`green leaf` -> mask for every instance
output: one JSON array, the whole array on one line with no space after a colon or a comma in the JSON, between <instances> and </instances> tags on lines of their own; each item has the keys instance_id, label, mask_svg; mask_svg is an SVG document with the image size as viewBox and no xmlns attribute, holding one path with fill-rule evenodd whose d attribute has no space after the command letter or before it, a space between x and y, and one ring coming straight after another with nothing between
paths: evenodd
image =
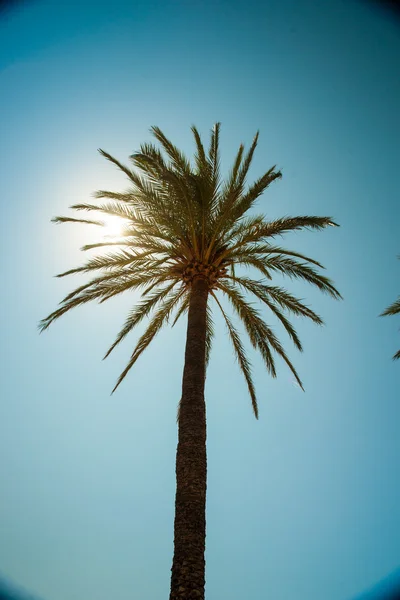
<instances>
[{"instance_id":1,"label":"green leaf","mask_svg":"<svg viewBox=\"0 0 400 600\"><path fill-rule=\"evenodd\" d=\"M247 383L249 393L251 398L254 415L258 420L258 407L254 385L252 379L250 362L249 362L237 331L234 327L231 321L223 309L215 294L211 292L219 307L225 320L238 363Z\"/></svg>"},{"instance_id":2,"label":"green leaf","mask_svg":"<svg viewBox=\"0 0 400 600\"><path fill-rule=\"evenodd\" d=\"M112 394L116 390L128 373L139 357L148 346L162 327L168 320L170 314L176 304L184 292L182 289L177 291L167 299L154 315L148 327L144 333L140 338L134 351L126 367L121 374L115 386L112 391Z\"/></svg>"}]
</instances>

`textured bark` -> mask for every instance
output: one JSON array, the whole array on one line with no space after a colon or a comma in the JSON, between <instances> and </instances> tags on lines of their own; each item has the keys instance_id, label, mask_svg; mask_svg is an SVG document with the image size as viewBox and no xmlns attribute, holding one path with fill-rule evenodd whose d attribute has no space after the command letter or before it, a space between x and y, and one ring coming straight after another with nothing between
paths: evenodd
<instances>
[{"instance_id":1,"label":"textured bark","mask_svg":"<svg viewBox=\"0 0 400 600\"><path fill-rule=\"evenodd\" d=\"M203 600L205 583L205 543L206 521L205 517L206 501L206 478L207 474L206 451L206 419L204 394L205 378L206 311L208 294L208 284L204 278L196 277L192 283L189 311L181 400L179 414L179 430L176 460L176 475L177 485L176 490L174 536L174 554L172 568L170 600Z\"/></svg>"}]
</instances>

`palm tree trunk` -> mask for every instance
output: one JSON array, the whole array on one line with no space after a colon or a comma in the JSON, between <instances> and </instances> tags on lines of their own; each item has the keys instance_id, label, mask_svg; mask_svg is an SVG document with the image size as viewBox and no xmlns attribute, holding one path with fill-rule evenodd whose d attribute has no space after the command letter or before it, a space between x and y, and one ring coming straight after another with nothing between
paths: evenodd
<instances>
[{"instance_id":1,"label":"palm tree trunk","mask_svg":"<svg viewBox=\"0 0 400 600\"><path fill-rule=\"evenodd\" d=\"M207 461L206 456L206 418L204 394L205 380L205 362L206 312L208 293L208 283L203 277L193 279L189 306L187 334L181 400L179 414L179 429L176 462L176 478L177 482L175 503L174 552L172 568L170 600L203 600L205 581L205 539L206 521L205 517Z\"/></svg>"}]
</instances>

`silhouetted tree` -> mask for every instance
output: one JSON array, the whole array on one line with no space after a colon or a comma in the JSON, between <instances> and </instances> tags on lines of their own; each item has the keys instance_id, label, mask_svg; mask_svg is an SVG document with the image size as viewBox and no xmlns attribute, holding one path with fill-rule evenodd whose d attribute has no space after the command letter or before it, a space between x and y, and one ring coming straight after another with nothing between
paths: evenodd
<instances>
[{"instance_id":1,"label":"silhouetted tree","mask_svg":"<svg viewBox=\"0 0 400 600\"><path fill-rule=\"evenodd\" d=\"M323 320L301 301L283 288L269 283L274 273L305 281L337 299L341 296L328 278L318 272L322 265L313 259L275 244L274 239L285 233L306 228L318 230L335 224L330 217L305 216L287 217L269 221L262 215L248 215L249 211L270 184L282 176L273 166L246 189L246 179L257 143L258 133L246 154L241 144L228 178L222 182L220 174L219 141L220 125L216 124L212 130L209 148L205 149L196 128L192 127L196 149L193 164L170 142L159 128L153 127L152 132L162 148L146 143L130 157L132 165L128 168L102 149L101 154L125 174L131 187L125 192L98 191L96 204L75 204L72 209L122 217L127 224L120 239L83 246L83 250L109 247L108 253L90 259L82 266L62 273L58 276L97 271L101 274L67 295L58 309L40 322L40 329L45 330L57 319L73 308L94 300L103 302L128 290L142 289L142 299L131 311L106 356L144 319L151 316L149 325L139 340L113 391L117 388L140 356L164 324L172 320L172 326L184 314L188 314L187 334L181 398L178 412L179 434L176 461L176 494L173 559L170 600L203 599L205 582L206 420L204 393L206 367L209 359L213 332L210 298L222 313L241 370L246 381L254 413L258 418L258 406L248 358L239 333L221 301L220 294L226 298L242 323L253 347L259 351L270 374L276 377L275 356L279 356L287 365L301 388L302 382L276 335L247 297L249 292L277 317L297 348L302 351L301 341L284 312L308 318L320 325ZM98 219L58 217L53 221L103 225ZM255 269L263 276L261 280L239 274L237 266Z\"/></svg>"}]
</instances>

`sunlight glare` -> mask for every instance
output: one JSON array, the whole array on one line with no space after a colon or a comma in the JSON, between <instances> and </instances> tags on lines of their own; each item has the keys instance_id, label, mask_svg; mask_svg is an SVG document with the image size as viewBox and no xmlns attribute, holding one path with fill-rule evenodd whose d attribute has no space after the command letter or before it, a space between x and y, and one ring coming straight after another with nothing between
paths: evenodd
<instances>
[{"instance_id":1,"label":"sunlight glare","mask_svg":"<svg viewBox=\"0 0 400 600\"><path fill-rule=\"evenodd\" d=\"M105 237L118 237L122 235L123 228L126 223L126 220L120 217L111 215L102 216L102 220L104 223L103 231Z\"/></svg>"}]
</instances>

